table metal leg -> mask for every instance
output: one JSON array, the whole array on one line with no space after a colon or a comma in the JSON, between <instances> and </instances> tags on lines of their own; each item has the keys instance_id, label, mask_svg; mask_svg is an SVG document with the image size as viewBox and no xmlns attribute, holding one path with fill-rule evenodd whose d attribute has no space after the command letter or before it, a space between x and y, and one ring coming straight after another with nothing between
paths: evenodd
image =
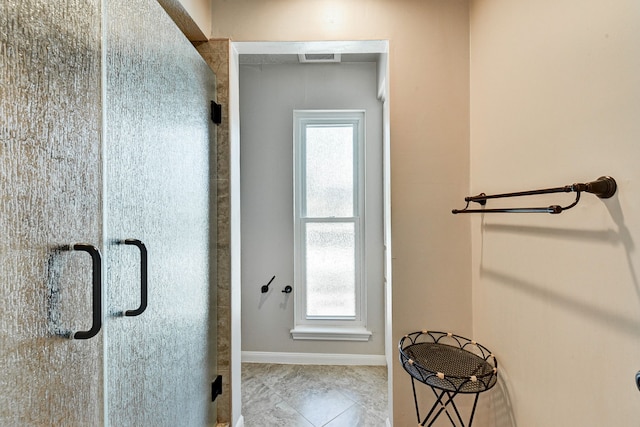
<instances>
[{"instance_id":1,"label":"table metal leg","mask_svg":"<svg viewBox=\"0 0 640 427\"><path fill-rule=\"evenodd\" d=\"M435 387L430 387L435 396L436 399L426 416L421 420L415 385L412 378L412 384L414 396L414 400L418 422L420 426L432 427L441 414L444 412L450 421L453 427L458 427L458 425L447 408L447 404L451 406L459 423L460 427L471 427L475 413L479 396L479 392L475 394L474 402L468 423L466 425L455 403L454 398L459 394L456 392L451 392L443 390L438 392Z\"/></svg>"},{"instance_id":2,"label":"table metal leg","mask_svg":"<svg viewBox=\"0 0 640 427\"><path fill-rule=\"evenodd\" d=\"M475 412L479 396L479 393L476 393L472 410L469 422L468 427L471 427Z\"/></svg>"}]
</instances>

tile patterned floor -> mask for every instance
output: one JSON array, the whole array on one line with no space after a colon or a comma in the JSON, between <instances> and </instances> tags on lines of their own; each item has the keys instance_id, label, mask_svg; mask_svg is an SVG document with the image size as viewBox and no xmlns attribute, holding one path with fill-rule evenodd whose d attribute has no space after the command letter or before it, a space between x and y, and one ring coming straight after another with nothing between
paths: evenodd
<instances>
[{"instance_id":1,"label":"tile patterned floor","mask_svg":"<svg viewBox=\"0 0 640 427\"><path fill-rule=\"evenodd\" d=\"M242 367L242 410L245 427L385 427L387 415L387 382L386 367L378 366L333 366L261 364L245 363Z\"/></svg>"}]
</instances>

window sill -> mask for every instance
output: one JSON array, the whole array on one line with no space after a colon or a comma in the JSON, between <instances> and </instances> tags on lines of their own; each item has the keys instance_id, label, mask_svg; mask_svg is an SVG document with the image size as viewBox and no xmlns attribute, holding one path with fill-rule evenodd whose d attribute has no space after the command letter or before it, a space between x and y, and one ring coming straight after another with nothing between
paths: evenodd
<instances>
[{"instance_id":1,"label":"window sill","mask_svg":"<svg viewBox=\"0 0 640 427\"><path fill-rule=\"evenodd\" d=\"M290 331L291 335L294 340L313 340L336 341L368 341L373 333L364 327L323 326L317 326L299 325Z\"/></svg>"}]
</instances>

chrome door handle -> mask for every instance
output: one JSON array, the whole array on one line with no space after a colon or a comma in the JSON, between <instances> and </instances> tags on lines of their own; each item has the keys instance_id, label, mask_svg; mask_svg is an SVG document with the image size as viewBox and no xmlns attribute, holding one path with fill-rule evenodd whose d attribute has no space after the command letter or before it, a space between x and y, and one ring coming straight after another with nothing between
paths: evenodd
<instances>
[{"instance_id":1,"label":"chrome door handle","mask_svg":"<svg viewBox=\"0 0 640 427\"><path fill-rule=\"evenodd\" d=\"M137 239L125 239L122 243L135 246L140 250L140 306L134 310L127 310L124 312L124 316L137 316L143 313L147 309L148 291L148 255L146 247L143 242Z\"/></svg>"},{"instance_id":2,"label":"chrome door handle","mask_svg":"<svg viewBox=\"0 0 640 427\"><path fill-rule=\"evenodd\" d=\"M70 334L70 339L89 339L97 335L101 329L102 317L102 264L101 255L99 251L95 246L87 244L76 244L69 245L70 250L81 251L89 253L92 259L92 327L87 331L77 331Z\"/></svg>"}]
</instances>

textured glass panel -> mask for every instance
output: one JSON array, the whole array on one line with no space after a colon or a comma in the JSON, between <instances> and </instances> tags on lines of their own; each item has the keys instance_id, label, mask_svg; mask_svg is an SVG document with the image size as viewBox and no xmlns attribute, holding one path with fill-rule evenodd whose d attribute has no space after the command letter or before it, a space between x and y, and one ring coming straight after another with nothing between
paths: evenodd
<instances>
[{"instance_id":1,"label":"textured glass panel","mask_svg":"<svg viewBox=\"0 0 640 427\"><path fill-rule=\"evenodd\" d=\"M306 126L305 188L306 192L306 217L354 217L354 162L353 139L353 125L346 125L342 126Z\"/></svg>"},{"instance_id":2,"label":"textured glass panel","mask_svg":"<svg viewBox=\"0 0 640 427\"><path fill-rule=\"evenodd\" d=\"M306 254L307 316L355 316L355 227L353 223L307 223L305 236L306 240Z\"/></svg>"},{"instance_id":3,"label":"textured glass panel","mask_svg":"<svg viewBox=\"0 0 640 427\"><path fill-rule=\"evenodd\" d=\"M107 232L108 334L108 391L109 423L113 426L207 426L207 410L211 406L210 393L209 357L215 360L208 347L209 327L215 327L215 322L209 322L209 193L209 149L213 125L209 117L209 102L214 99L215 79L212 71L155 0L111 0L106 3L108 8L107 43ZM139 251L134 247L115 243L126 238L140 239L146 244L149 257L149 298L147 311L137 317L121 317L120 312L137 308L140 302L139 269Z\"/></svg>"},{"instance_id":4,"label":"textured glass panel","mask_svg":"<svg viewBox=\"0 0 640 427\"><path fill-rule=\"evenodd\" d=\"M59 250L62 246L74 242L86 242L101 247L101 146L100 142L101 92L100 0L1 0L0 8L0 426L94 426L102 424L102 332L90 340L70 340L60 336L72 330L87 330L91 325L91 263L88 254Z\"/></svg>"}]
</instances>

